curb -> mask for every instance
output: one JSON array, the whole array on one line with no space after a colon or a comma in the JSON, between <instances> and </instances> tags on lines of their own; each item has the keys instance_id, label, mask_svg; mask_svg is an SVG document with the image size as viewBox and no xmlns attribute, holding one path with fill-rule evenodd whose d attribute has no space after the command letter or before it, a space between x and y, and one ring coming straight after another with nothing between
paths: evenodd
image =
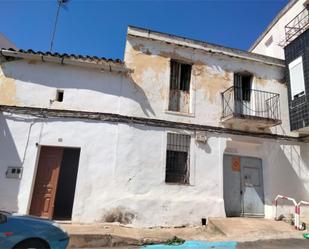
<instances>
[{"instance_id":1,"label":"curb","mask_svg":"<svg viewBox=\"0 0 309 249\"><path fill-rule=\"evenodd\" d=\"M139 246L165 242L165 240L161 240L152 238L135 239L126 237L117 236L109 234L71 234L70 237L70 241L67 249L88 248L113 247L130 246Z\"/></svg>"}]
</instances>

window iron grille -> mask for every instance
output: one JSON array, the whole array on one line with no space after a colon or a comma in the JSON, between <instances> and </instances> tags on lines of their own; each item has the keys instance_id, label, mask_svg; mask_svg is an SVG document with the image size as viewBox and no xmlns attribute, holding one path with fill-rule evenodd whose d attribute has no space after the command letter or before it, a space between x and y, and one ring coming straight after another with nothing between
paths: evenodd
<instances>
[{"instance_id":1,"label":"window iron grille","mask_svg":"<svg viewBox=\"0 0 309 249\"><path fill-rule=\"evenodd\" d=\"M166 173L165 182L170 183L189 184L189 179L190 143L190 135L177 134L173 133L167 133L167 140L166 163Z\"/></svg>"}]
</instances>

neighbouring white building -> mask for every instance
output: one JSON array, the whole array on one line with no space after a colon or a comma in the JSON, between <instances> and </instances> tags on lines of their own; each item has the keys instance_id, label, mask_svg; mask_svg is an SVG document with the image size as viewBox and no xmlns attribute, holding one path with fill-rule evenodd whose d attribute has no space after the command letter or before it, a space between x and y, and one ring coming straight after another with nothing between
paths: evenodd
<instances>
[{"instance_id":1,"label":"neighbouring white building","mask_svg":"<svg viewBox=\"0 0 309 249\"><path fill-rule=\"evenodd\" d=\"M258 38L250 48L249 51L252 52L282 59L285 59L284 52L284 48L290 40L296 36L305 29L308 24L308 13L304 12L304 8L309 4L309 0L289 0L288 4L281 10L265 30Z\"/></svg>"},{"instance_id":2,"label":"neighbouring white building","mask_svg":"<svg viewBox=\"0 0 309 249\"><path fill-rule=\"evenodd\" d=\"M0 48L5 49L17 49L15 45L6 37L0 32Z\"/></svg>"},{"instance_id":3,"label":"neighbouring white building","mask_svg":"<svg viewBox=\"0 0 309 249\"><path fill-rule=\"evenodd\" d=\"M288 99L288 93L285 81L285 64L283 60L134 27L128 27L124 62L98 58L24 51L1 50L0 95L0 159L0 208L26 214L85 223L118 221L136 226L175 226L201 223L201 218L233 216L251 216L271 218L275 215L272 202L277 194L289 195L299 200L309 200L309 146L306 135L290 131Z\"/></svg>"}]
</instances>

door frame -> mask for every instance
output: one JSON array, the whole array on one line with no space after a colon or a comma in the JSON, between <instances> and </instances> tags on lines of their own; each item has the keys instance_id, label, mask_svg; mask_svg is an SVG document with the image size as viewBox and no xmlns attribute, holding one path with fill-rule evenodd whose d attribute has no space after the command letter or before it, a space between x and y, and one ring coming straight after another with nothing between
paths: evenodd
<instances>
[{"instance_id":1,"label":"door frame","mask_svg":"<svg viewBox=\"0 0 309 249\"><path fill-rule=\"evenodd\" d=\"M34 192L35 181L37 176L38 170L39 159L41 154L41 148L45 146L50 146L48 145L42 145L36 144L37 148L36 158L34 167L33 171L31 184L29 196L27 206L26 214L30 215L30 210L33 196Z\"/></svg>"},{"instance_id":2,"label":"door frame","mask_svg":"<svg viewBox=\"0 0 309 249\"><path fill-rule=\"evenodd\" d=\"M39 162L42 150L42 147L51 147L62 148L63 150L67 148L80 149L80 153L81 151L81 147L73 146L61 146L57 145L41 144L37 144L37 150L35 164L33 172L32 177L30 192L28 200L26 214L30 215L30 211L32 203L34 191L35 184L38 172L38 170ZM55 193L56 196L56 193L58 185L58 180L57 182ZM78 176L78 174L77 173L76 180L77 180ZM73 202L73 206L74 208L74 204ZM53 218L53 214L52 212L52 216ZM76 186L77 184L77 182L76 181ZM60 167L61 169L61 164ZM79 169L79 164L78 167ZM62 156L63 158L63 155ZM60 172L60 169L59 170ZM59 179L59 176L58 177ZM76 195L76 192L75 193Z\"/></svg>"}]
</instances>

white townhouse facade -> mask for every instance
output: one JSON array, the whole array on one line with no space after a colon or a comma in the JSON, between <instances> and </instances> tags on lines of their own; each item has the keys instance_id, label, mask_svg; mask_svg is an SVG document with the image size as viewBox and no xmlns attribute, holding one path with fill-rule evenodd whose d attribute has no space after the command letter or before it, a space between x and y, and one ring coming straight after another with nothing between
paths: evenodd
<instances>
[{"instance_id":1,"label":"white townhouse facade","mask_svg":"<svg viewBox=\"0 0 309 249\"><path fill-rule=\"evenodd\" d=\"M291 195L298 199L309 199L309 147L307 135L290 131L288 94L285 78L285 64L283 60L135 27L128 27L124 61L62 54L27 51L1 50L0 95L0 208L26 214L81 223L102 222L117 222L142 227L201 224L201 218L216 217L250 216L274 218L274 210L272 202L277 194Z\"/></svg>"}]
</instances>

